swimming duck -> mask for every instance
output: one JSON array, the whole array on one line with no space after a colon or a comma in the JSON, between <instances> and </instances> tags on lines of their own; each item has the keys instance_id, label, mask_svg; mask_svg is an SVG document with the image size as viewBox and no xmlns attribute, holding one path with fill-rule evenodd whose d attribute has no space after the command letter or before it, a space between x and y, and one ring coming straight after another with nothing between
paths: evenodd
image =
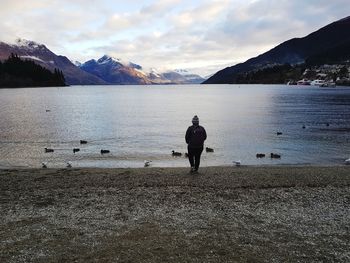
<instances>
[{"instance_id":1,"label":"swimming duck","mask_svg":"<svg viewBox=\"0 0 350 263\"><path fill-rule=\"evenodd\" d=\"M79 152L81 150L78 148L73 148L73 153Z\"/></svg>"},{"instance_id":2,"label":"swimming duck","mask_svg":"<svg viewBox=\"0 0 350 263\"><path fill-rule=\"evenodd\" d=\"M214 152L214 149L212 148L206 147L205 150L206 148L206 152Z\"/></svg>"},{"instance_id":3,"label":"swimming duck","mask_svg":"<svg viewBox=\"0 0 350 263\"><path fill-rule=\"evenodd\" d=\"M45 153L54 152L54 149L49 148L45 148Z\"/></svg>"},{"instance_id":4,"label":"swimming duck","mask_svg":"<svg viewBox=\"0 0 350 263\"><path fill-rule=\"evenodd\" d=\"M110 150L107 150L101 149L100 153L101 151L101 155L102 154L110 153Z\"/></svg>"},{"instance_id":5,"label":"swimming duck","mask_svg":"<svg viewBox=\"0 0 350 263\"><path fill-rule=\"evenodd\" d=\"M280 159L281 157L281 155L272 153L270 155L271 158Z\"/></svg>"},{"instance_id":6,"label":"swimming duck","mask_svg":"<svg viewBox=\"0 0 350 263\"><path fill-rule=\"evenodd\" d=\"M172 151L172 156L182 156L182 153L174 151L173 149Z\"/></svg>"}]
</instances>

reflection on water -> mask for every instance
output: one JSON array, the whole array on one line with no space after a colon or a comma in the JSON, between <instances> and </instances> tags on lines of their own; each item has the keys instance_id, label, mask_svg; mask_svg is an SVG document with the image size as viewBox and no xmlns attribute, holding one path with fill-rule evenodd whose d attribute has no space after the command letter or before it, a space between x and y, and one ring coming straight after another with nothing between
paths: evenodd
<instances>
[{"instance_id":1,"label":"reflection on water","mask_svg":"<svg viewBox=\"0 0 350 263\"><path fill-rule=\"evenodd\" d=\"M23 89L0 89L0 167L14 166L39 167L42 162L47 162L49 167L64 167L68 161L77 167L142 167L144 160L152 160L153 166L187 166L187 160L183 158L173 158L170 153L172 149L183 152L187 151L184 136L194 114L200 116L200 123L206 128L208 135L207 146L215 148L215 153L203 153L202 165L230 165L235 160L241 160L243 164L338 164L350 156L350 89L346 88L325 89L310 87L298 87L259 85L185 85L181 86L99 86ZM282 160L258 159L254 156L259 152L268 154L272 152L282 155ZM101 156L100 149L109 149L112 153ZM44 153L44 147L54 148L54 153ZM87 140L88 144L80 146L79 139ZM73 154L73 147L80 147L80 152ZM276 131L283 132L278 137Z\"/></svg>"}]
</instances>

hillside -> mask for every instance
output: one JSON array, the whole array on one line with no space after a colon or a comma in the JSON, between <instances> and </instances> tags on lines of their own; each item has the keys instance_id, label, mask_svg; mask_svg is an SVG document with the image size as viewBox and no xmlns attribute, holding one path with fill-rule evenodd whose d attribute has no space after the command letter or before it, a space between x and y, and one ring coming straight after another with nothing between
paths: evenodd
<instances>
[{"instance_id":1,"label":"hillside","mask_svg":"<svg viewBox=\"0 0 350 263\"><path fill-rule=\"evenodd\" d=\"M0 61L0 87L10 88L11 87L37 87L60 86L65 86L65 80L62 71L56 69L52 72L30 60L22 60L17 56L11 53L11 56L2 63Z\"/></svg>"},{"instance_id":2,"label":"hillside","mask_svg":"<svg viewBox=\"0 0 350 263\"><path fill-rule=\"evenodd\" d=\"M55 68L56 68L62 71L65 77L67 84L72 85L83 85L102 84L106 84L106 82L99 78L82 70L78 67L73 64L67 57L63 56L57 55L48 49L45 45L39 44L35 42L22 39L18 39L12 44L8 43L0 42L0 61L3 61L9 57L11 53L16 54L23 59L29 59L53 72Z\"/></svg>"},{"instance_id":3,"label":"hillside","mask_svg":"<svg viewBox=\"0 0 350 263\"><path fill-rule=\"evenodd\" d=\"M250 59L245 62L224 69L219 71L202 83L209 84L237 83L237 77L239 74L271 66L287 64L293 65L306 62L309 57L314 61L326 52L337 51L341 47L346 46L350 41L350 17L347 17L326 26L302 38L296 38L289 40L258 56ZM342 53L337 59L342 59Z\"/></svg>"}]
</instances>

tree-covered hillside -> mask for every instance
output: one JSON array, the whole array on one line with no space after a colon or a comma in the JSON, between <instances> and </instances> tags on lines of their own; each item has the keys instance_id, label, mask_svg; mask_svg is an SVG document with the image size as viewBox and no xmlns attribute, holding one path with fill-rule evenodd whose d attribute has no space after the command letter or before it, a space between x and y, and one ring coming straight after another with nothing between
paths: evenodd
<instances>
[{"instance_id":1,"label":"tree-covered hillside","mask_svg":"<svg viewBox=\"0 0 350 263\"><path fill-rule=\"evenodd\" d=\"M36 64L31 60L23 60L16 55L12 53L9 58L3 62L0 62L0 87L33 87L66 86L64 76L62 71L55 69L53 73L49 70L41 66Z\"/></svg>"}]
</instances>

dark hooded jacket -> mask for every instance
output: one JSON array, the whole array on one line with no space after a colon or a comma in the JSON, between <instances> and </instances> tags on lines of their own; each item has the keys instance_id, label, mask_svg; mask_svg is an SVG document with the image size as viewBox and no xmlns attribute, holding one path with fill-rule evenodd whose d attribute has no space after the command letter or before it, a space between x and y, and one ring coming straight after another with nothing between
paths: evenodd
<instances>
[{"instance_id":1,"label":"dark hooded jacket","mask_svg":"<svg viewBox=\"0 0 350 263\"><path fill-rule=\"evenodd\" d=\"M203 147L204 141L206 140L207 136L205 129L202 126L198 125L193 125L189 127L188 127L185 138L189 148L199 148Z\"/></svg>"}]
</instances>

